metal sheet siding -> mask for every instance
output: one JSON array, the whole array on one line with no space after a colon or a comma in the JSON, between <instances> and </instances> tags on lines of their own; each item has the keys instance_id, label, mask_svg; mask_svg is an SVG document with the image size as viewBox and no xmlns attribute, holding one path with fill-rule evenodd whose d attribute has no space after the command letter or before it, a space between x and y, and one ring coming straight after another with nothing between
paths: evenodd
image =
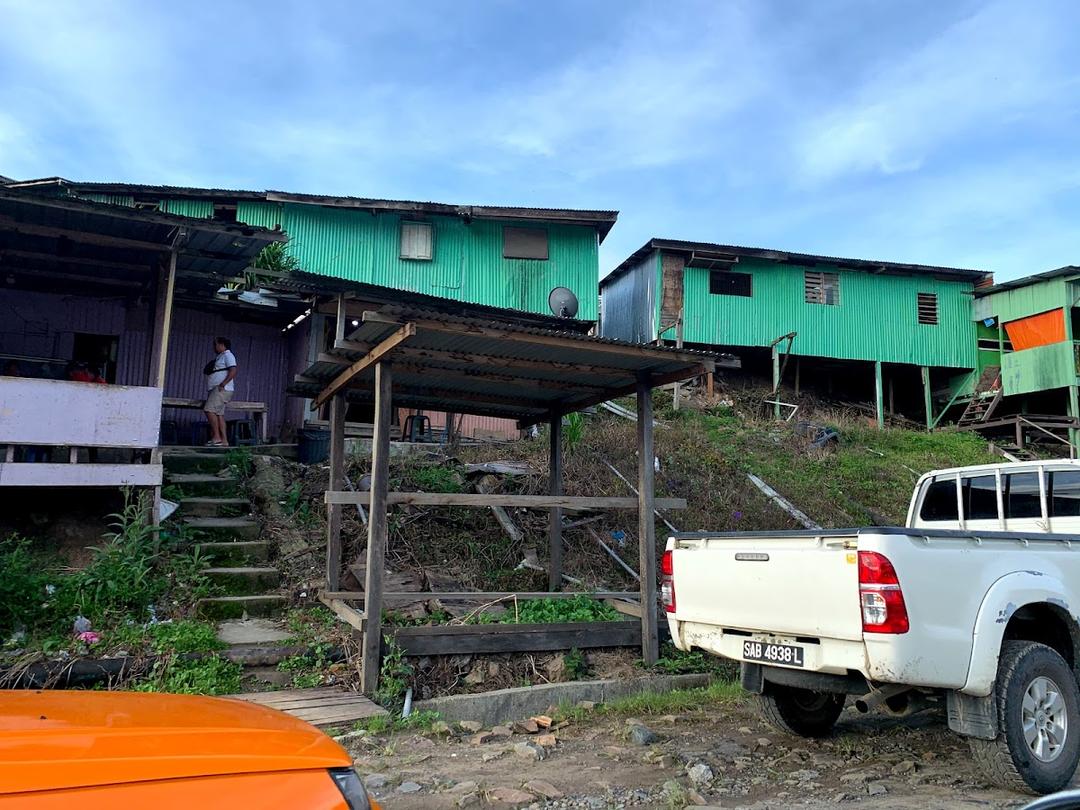
<instances>
[{"instance_id":1,"label":"metal sheet siding","mask_svg":"<svg viewBox=\"0 0 1080 810\"><path fill-rule=\"evenodd\" d=\"M684 288L686 342L728 346L767 346L778 337L793 331L798 333L791 350L798 355L972 369L976 364L976 332L971 316L971 284L920 277L851 272L827 265L806 268L751 259L739 262L737 271L753 275L751 298L709 294L709 269L686 268ZM804 269L840 274L840 306L808 304L804 299ZM939 324L921 325L917 320L916 296L919 292L938 294Z\"/></svg>"},{"instance_id":2,"label":"metal sheet siding","mask_svg":"<svg viewBox=\"0 0 1080 810\"><path fill-rule=\"evenodd\" d=\"M134 207L134 197L131 195L114 195L106 194L88 193L78 195L81 199L85 199L90 201L114 205L130 207Z\"/></svg>"},{"instance_id":3,"label":"metal sheet siding","mask_svg":"<svg viewBox=\"0 0 1080 810\"><path fill-rule=\"evenodd\" d=\"M160 206L162 212L195 218L212 219L215 207L211 201L190 199L166 199L161 201Z\"/></svg>"},{"instance_id":4,"label":"metal sheet siding","mask_svg":"<svg viewBox=\"0 0 1080 810\"><path fill-rule=\"evenodd\" d=\"M653 324L657 302L656 292L657 288L656 259L657 253L653 253L603 287L601 297L601 337L623 340L638 343L648 343L655 337Z\"/></svg>"},{"instance_id":5,"label":"metal sheet siding","mask_svg":"<svg viewBox=\"0 0 1080 810\"><path fill-rule=\"evenodd\" d=\"M1074 343L1066 341L1003 354L1001 359L1002 381L1004 395L1014 395L1064 387L1075 384L1077 380L1077 370L1074 357Z\"/></svg>"},{"instance_id":6,"label":"metal sheet siding","mask_svg":"<svg viewBox=\"0 0 1080 810\"><path fill-rule=\"evenodd\" d=\"M1005 322L1066 306L1067 282L1065 278L1054 278L1013 289L1005 290L988 295L980 299L980 313L988 311L987 317L995 316Z\"/></svg>"},{"instance_id":7,"label":"metal sheet siding","mask_svg":"<svg viewBox=\"0 0 1080 810\"><path fill-rule=\"evenodd\" d=\"M552 288L563 285L574 291L580 301L579 320L597 319L598 240L595 229L587 226L535 223L549 233L549 259L545 261L502 258L502 221L476 219L468 223L457 217L434 216L421 219L434 225L434 255L431 261L400 259L400 226L403 216L395 212L373 214L366 211L297 204L239 203L237 217L241 222L268 227L281 226L289 235L289 249L307 272L486 305L549 314L547 299Z\"/></svg>"}]
</instances>

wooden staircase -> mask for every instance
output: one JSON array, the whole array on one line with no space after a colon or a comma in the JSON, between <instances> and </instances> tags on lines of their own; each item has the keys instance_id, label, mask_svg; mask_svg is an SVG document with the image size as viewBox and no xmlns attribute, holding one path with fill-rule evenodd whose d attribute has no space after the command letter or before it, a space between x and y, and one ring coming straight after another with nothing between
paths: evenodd
<instances>
[{"instance_id":1,"label":"wooden staircase","mask_svg":"<svg viewBox=\"0 0 1080 810\"><path fill-rule=\"evenodd\" d=\"M1000 366L988 366L983 371L975 385L972 396L956 424L960 427L966 427L987 421L1001 402L1002 394Z\"/></svg>"}]
</instances>

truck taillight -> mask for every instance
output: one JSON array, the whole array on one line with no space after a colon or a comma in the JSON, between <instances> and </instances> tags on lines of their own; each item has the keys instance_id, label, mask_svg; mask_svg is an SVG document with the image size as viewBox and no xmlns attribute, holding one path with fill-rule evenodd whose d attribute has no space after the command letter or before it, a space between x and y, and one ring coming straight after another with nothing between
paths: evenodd
<instances>
[{"instance_id":1,"label":"truck taillight","mask_svg":"<svg viewBox=\"0 0 1080 810\"><path fill-rule=\"evenodd\" d=\"M676 603L675 590L673 576L673 554L671 550L667 550L663 554L661 561L661 575L660 592L661 602L666 612L670 613L674 613L676 609Z\"/></svg>"},{"instance_id":2,"label":"truck taillight","mask_svg":"<svg viewBox=\"0 0 1080 810\"><path fill-rule=\"evenodd\" d=\"M894 566L883 554L870 551L858 551L859 587L864 633L903 634L909 631L909 619L904 598Z\"/></svg>"}]
</instances>

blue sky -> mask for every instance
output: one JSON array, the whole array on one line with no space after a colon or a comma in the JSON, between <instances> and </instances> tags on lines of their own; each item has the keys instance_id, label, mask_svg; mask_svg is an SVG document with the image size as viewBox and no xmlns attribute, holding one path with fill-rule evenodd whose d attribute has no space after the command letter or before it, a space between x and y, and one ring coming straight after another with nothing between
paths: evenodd
<instances>
[{"instance_id":1,"label":"blue sky","mask_svg":"<svg viewBox=\"0 0 1080 810\"><path fill-rule=\"evenodd\" d=\"M621 219L601 249L602 274L653 235L866 258L984 268L1005 279L1080 261L1080 10L1080 3L1036 0L921 2L873 0L658 2L363 2L43 2L0 0L0 174L291 191L454 202L619 209Z\"/></svg>"}]
</instances>

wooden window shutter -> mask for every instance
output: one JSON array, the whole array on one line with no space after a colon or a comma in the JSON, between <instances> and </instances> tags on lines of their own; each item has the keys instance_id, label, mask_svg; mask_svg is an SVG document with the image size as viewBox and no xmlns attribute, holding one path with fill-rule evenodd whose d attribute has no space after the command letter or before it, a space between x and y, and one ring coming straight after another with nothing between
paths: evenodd
<instances>
[{"instance_id":1,"label":"wooden window shutter","mask_svg":"<svg viewBox=\"0 0 1080 810\"><path fill-rule=\"evenodd\" d=\"M811 271L807 270L804 274L804 299L806 303L836 306L840 305L840 281L839 274L834 272Z\"/></svg>"},{"instance_id":2,"label":"wooden window shutter","mask_svg":"<svg viewBox=\"0 0 1080 810\"><path fill-rule=\"evenodd\" d=\"M416 260L431 260L433 256L433 227L431 223L402 221L401 225L400 242L400 258Z\"/></svg>"},{"instance_id":3,"label":"wooden window shutter","mask_svg":"<svg viewBox=\"0 0 1080 810\"><path fill-rule=\"evenodd\" d=\"M932 325L938 325L938 296L934 293L917 293L917 315L919 324Z\"/></svg>"}]
</instances>

